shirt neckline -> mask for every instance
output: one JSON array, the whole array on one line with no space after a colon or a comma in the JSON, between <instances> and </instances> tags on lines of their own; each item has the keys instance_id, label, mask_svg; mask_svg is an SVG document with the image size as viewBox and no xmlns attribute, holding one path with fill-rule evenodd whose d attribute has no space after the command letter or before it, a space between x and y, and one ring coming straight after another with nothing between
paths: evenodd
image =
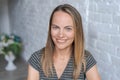
<instances>
[{"instance_id":1,"label":"shirt neckline","mask_svg":"<svg viewBox=\"0 0 120 80\"><path fill-rule=\"evenodd\" d=\"M61 78L58 78L55 68L54 63L53 66L53 72L56 74L54 74L57 79L60 80L62 79L69 66L72 60L73 56L74 55L72 55L69 60L61 76L59 77Z\"/></svg>"}]
</instances>

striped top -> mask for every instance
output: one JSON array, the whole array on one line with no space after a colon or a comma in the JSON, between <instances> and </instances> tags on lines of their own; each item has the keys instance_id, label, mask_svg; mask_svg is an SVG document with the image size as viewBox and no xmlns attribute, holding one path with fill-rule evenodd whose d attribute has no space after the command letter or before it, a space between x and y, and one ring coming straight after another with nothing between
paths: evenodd
<instances>
[{"instance_id":1,"label":"striped top","mask_svg":"<svg viewBox=\"0 0 120 80\"><path fill-rule=\"evenodd\" d=\"M74 62L74 58L72 55L65 69L60 78L61 79L58 79L54 66L53 67L53 76L52 76L48 78L45 76L43 70L41 66L42 66L40 62L40 60L42 56L41 50L40 50L38 51L37 51L31 55L30 59L28 61L29 64L38 71L39 71L40 77L40 79L38 80L73 80L73 75L72 77L74 66L73 67ZM86 75L85 75L88 70L96 64L96 61L92 55L87 51L85 51L86 63L86 70L84 73L83 68L83 66L79 77L77 80L85 80L86 79Z\"/></svg>"}]
</instances>

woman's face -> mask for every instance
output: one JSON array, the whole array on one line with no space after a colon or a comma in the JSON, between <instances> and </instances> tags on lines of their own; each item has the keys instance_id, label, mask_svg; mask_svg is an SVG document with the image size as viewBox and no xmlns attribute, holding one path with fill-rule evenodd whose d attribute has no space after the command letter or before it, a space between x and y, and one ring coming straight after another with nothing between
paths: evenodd
<instances>
[{"instance_id":1,"label":"woman's face","mask_svg":"<svg viewBox=\"0 0 120 80\"><path fill-rule=\"evenodd\" d=\"M63 49L70 48L71 47L74 40L74 36L75 32L74 31L74 27L72 17L68 14L62 11L58 11L54 13L52 20L51 29L51 33L52 39L55 45L55 48L59 49Z\"/></svg>"}]
</instances>

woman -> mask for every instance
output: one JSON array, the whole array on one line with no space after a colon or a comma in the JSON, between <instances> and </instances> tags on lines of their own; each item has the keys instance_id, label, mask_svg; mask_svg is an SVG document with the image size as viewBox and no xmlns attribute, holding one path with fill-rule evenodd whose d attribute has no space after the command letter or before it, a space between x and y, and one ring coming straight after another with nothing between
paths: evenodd
<instances>
[{"instance_id":1,"label":"woman","mask_svg":"<svg viewBox=\"0 0 120 80\"><path fill-rule=\"evenodd\" d=\"M68 4L64 4L56 7L53 11L50 18L49 29L47 42L45 48L42 49L38 51L33 54L32 55L28 62L29 62L28 75L28 80L80 80L85 80L87 77L87 80L100 80L100 77L96 66L96 62L92 55L87 51L85 51L84 46L84 38L82 22L81 17L79 13L75 8Z\"/></svg>"}]
</instances>

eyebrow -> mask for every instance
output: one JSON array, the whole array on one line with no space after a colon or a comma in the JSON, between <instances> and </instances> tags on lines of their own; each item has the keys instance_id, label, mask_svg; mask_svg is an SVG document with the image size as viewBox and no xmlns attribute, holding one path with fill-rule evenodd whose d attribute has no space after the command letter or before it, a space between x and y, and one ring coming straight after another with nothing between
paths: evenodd
<instances>
[{"instance_id":1,"label":"eyebrow","mask_svg":"<svg viewBox=\"0 0 120 80\"><path fill-rule=\"evenodd\" d=\"M68 25L64 27L71 27L72 28L74 26ZM58 25L54 24L50 25L53 26L55 26L60 27Z\"/></svg>"},{"instance_id":2,"label":"eyebrow","mask_svg":"<svg viewBox=\"0 0 120 80\"><path fill-rule=\"evenodd\" d=\"M51 26L55 26L59 27L59 26L55 24L51 24Z\"/></svg>"},{"instance_id":3,"label":"eyebrow","mask_svg":"<svg viewBox=\"0 0 120 80\"><path fill-rule=\"evenodd\" d=\"M70 25L66 26L65 27L73 28L71 27L73 26L68 26Z\"/></svg>"}]
</instances>

